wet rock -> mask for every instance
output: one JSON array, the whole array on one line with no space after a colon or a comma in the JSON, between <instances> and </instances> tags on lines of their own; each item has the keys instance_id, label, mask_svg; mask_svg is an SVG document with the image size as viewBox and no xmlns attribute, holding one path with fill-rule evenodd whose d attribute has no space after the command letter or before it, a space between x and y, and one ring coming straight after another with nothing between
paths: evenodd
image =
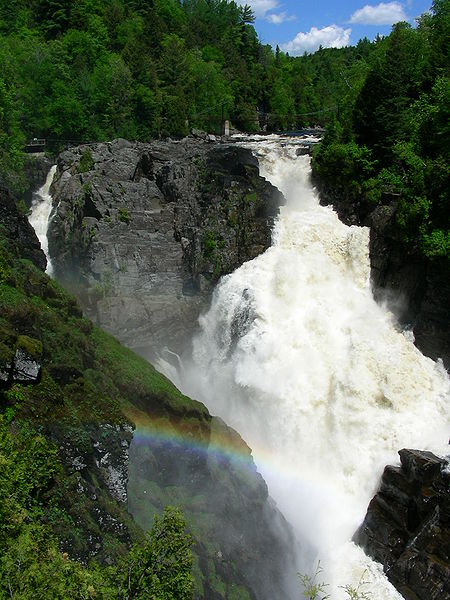
<instances>
[{"instance_id":1,"label":"wet rock","mask_svg":"<svg viewBox=\"0 0 450 600\"><path fill-rule=\"evenodd\" d=\"M6 237L10 239L16 246L18 251L22 257L30 260L40 269L44 271L47 264L46 258L41 248L40 243L31 225L29 224L27 216L20 214L16 208L15 201L9 191L4 188L0 187L0 221L2 225L6 230Z\"/></svg>"},{"instance_id":2,"label":"wet rock","mask_svg":"<svg viewBox=\"0 0 450 600\"><path fill-rule=\"evenodd\" d=\"M429 452L403 449L399 453L402 467L387 466L383 474L379 490L372 500L363 523L355 534L354 541L363 547L367 554L383 565L386 575L406 600L435 600L450 597L450 476L449 459L440 458Z\"/></svg>"},{"instance_id":3,"label":"wet rock","mask_svg":"<svg viewBox=\"0 0 450 600\"><path fill-rule=\"evenodd\" d=\"M24 335L18 337L16 344L17 348L14 357L12 373L12 379L13 383L30 384L38 382L41 374L41 367L42 345L40 341Z\"/></svg>"},{"instance_id":4,"label":"wet rock","mask_svg":"<svg viewBox=\"0 0 450 600\"><path fill-rule=\"evenodd\" d=\"M51 167L55 162L54 160L42 154L36 155L29 155L26 156L24 167L25 175L27 181L28 187L24 194L24 198L27 206L31 207L33 193L41 187L42 187L46 180L47 175Z\"/></svg>"},{"instance_id":5,"label":"wet rock","mask_svg":"<svg viewBox=\"0 0 450 600\"><path fill-rule=\"evenodd\" d=\"M14 360L13 377L13 382L18 383L25 384L37 382L41 369L41 364L37 361L25 351L18 349L16 352Z\"/></svg>"},{"instance_id":6,"label":"wet rock","mask_svg":"<svg viewBox=\"0 0 450 600\"><path fill-rule=\"evenodd\" d=\"M303 146L303 145L298 148L297 147L296 154L298 156L311 155L312 151L312 148L309 146Z\"/></svg>"}]
</instances>

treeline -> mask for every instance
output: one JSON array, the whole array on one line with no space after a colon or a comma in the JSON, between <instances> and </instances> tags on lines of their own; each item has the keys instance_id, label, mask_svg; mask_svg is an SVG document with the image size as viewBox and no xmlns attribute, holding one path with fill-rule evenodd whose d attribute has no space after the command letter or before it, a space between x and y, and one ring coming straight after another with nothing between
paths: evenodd
<instances>
[{"instance_id":1,"label":"treeline","mask_svg":"<svg viewBox=\"0 0 450 600\"><path fill-rule=\"evenodd\" d=\"M423 14L415 30L406 23L396 23L391 34L376 45L368 60L369 69L359 92L343 119L336 117L330 125L325 138L313 161L313 171L322 185L360 205L366 214L378 205L391 203L394 198L398 202L392 234L403 244L409 253L418 253L429 259L450 256L450 204L449 200L450 178L450 74L449 51L450 29L450 0L434 0L431 12Z\"/></svg>"},{"instance_id":2,"label":"treeline","mask_svg":"<svg viewBox=\"0 0 450 600\"><path fill-rule=\"evenodd\" d=\"M20 188L21 153L26 140L34 137L60 141L102 141L119 137L144 140L163 135L185 135L191 126L214 132L220 131L222 115L229 118L235 127L246 132L266 128L274 130L326 123L339 106L345 107L366 74L367 60L373 45L364 39L356 48L322 49L313 55L294 58L259 42L253 26L254 17L250 9L228 0L12 0L2 0L0 7L0 174L10 183Z\"/></svg>"},{"instance_id":3,"label":"treeline","mask_svg":"<svg viewBox=\"0 0 450 600\"><path fill-rule=\"evenodd\" d=\"M416 29L405 23L396 24L390 36L373 41L361 40L356 46L339 49L319 49L315 54L293 57L260 43L253 26L254 17L249 7L226 0L5 0L0 5L0 179L19 192L24 186L22 167L24 142L32 137L46 138L55 151L67 143L108 140L117 137L144 140L167 135L184 136L192 126L218 133L224 116L240 131L283 130L317 124L327 126L328 134L314 163L315 174L324 182L331 182L356 201L376 204L384 201L388 192L399 195L400 205L397 215L399 237L430 257L446 254L449 247L447 190L449 181L448 162L449 50L449 0L435 0L430 13L423 14Z\"/></svg>"},{"instance_id":4,"label":"treeline","mask_svg":"<svg viewBox=\"0 0 450 600\"><path fill-rule=\"evenodd\" d=\"M44 519L53 510L57 519L67 518L63 510L55 506L43 508L51 487L64 486L66 477L58 458L57 451L31 423L14 420L14 411L10 407L0 417L0 463L2 467L0 477L0 597L27 600L34 598L66 600L127 600L142 598L154 598L160 600L188 600L193 598L194 581L191 573L193 561L191 536L185 532L185 522L179 509L167 507L162 517L156 516L153 528L143 543L133 545L128 553L113 566L103 566L94 561L87 567L61 552L51 527Z\"/></svg>"}]
</instances>

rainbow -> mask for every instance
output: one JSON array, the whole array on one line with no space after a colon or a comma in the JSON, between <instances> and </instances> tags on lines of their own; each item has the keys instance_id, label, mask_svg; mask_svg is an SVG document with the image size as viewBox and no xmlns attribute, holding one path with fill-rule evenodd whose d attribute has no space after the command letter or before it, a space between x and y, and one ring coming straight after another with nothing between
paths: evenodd
<instances>
[{"instance_id":1,"label":"rainbow","mask_svg":"<svg viewBox=\"0 0 450 600\"><path fill-rule=\"evenodd\" d=\"M234 468L261 473L265 479L270 478L282 479L286 482L295 480L300 481L305 480L296 465L290 465L282 462L263 445L253 446L253 451L235 430L227 426L218 416L212 419L208 435L197 426L193 427L188 425L182 428L175 425L168 418L151 416L145 412L133 406L126 409L126 415L135 426L133 442L139 446L150 446L164 450L172 449L181 452L202 455L206 458L215 460L220 464L231 464Z\"/></svg>"},{"instance_id":2,"label":"rainbow","mask_svg":"<svg viewBox=\"0 0 450 600\"><path fill-rule=\"evenodd\" d=\"M247 466L254 464L251 450L238 433L226 426L222 419L214 418L210 423L210 428L202 428L198 424L193 425L188 422L178 426L165 417L154 417L135 407L129 407L126 411L126 415L135 426L133 441L139 445L155 445L168 448L172 446L186 452L193 452L207 456L213 456L221 461L231 461Z\"/></svg>"}]
</instances>

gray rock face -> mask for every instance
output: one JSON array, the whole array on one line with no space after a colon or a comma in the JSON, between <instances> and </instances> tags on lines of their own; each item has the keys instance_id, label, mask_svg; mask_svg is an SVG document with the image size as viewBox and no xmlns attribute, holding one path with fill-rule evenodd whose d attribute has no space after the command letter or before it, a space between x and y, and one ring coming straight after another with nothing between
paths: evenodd
<instances>
[{"instance_id":1,"label":"gray rock face","mask_svg":"<svg viewBox=\"0 0 450 600\"><path fill-rule=\"evenodd\" d=\"M179 142L131 143L124 140L75 148L60 155L53 187L54 205L58 207L49 232L49 247L57 277L77 295L87 315L130 347L151 358L150 347L160 348L166 345L178 352L192 332L199 312L218 278L232 271L245 261L255 257L270 245L273 220L282 201L281 193L259 175L257 161L249 151L234 146L187 138Z\"/></svg>"},{"instance_id":2,"label":"gray rock face","mask_svg":"<svg viewBox=\"0 0 450 600\"><path fill-rule=\"evenodd\" d=\"M364 522L354 536L354 541L363 547L368 554L383 565L387 576L400 592L406 600L436 600L450 597L450 472L448 460L438 458L430 452L404 449L400 451L401 467L387 466L383 474L379 491L371 501Z\"/></svg>"},{"instance_id":3,"label":"gray rock face","mask_svg":"<svg viewBox=\"0 0 450 600\"><path fill-rule=\"evenodd\" d=\"M33 193L41 187L45 182L48 173L51 167L55 162L43 154L31 155L26 156L24 168L25 172L25 176L28 183L28 187L24 194L26 206L31 207Z\"/></svg>"},{"instance_id":4,"label":"gray rock face","mask_svg":"<svg viewBox=\"0 0 450 600\"><path fill-rule=\"evenodd\" d=\"M15 353L12 377L14 382L25 384L29 383L33 383L37 381L41 370L41 366L39 362L22 349L17 349Z\"/></svg>"},{"instance_id":5,"label":"gray rock face","mask_svg":"<svg viewBox=\"0 0 450 600\"><path fill-rule=\"evenodd\" d=\"M0 352L0 388L8 388L17 383L25 385L38 383L41 376L41 359L40 352L31 352L20 346L12 349L2 344L2 348L3 352ZM19 336L19 341L26 339L22 336Z\"/></svg>"}]
</instances>

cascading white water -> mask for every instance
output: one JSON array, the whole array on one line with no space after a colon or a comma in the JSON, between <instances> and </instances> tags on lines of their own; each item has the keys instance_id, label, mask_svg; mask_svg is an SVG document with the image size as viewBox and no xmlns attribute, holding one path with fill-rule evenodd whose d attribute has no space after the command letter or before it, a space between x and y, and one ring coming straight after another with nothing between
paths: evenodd
<instances>
[{"instance_id":1,"label":"cascading white water","mask_svg":"<svg viewBox=\"0 0 450 600\"><path fill-rule=\"evenodd\" d=\"M56 170L56 164L48 172L45 183L40 189L33 193L31 212L29 216L29 221L34 229L39 240L43 251L47 259L47 266L46 270L47 274L52 275L53 269L48 250L48 241L47 234L52 208L52 198L49 192Z\"/></svg>"},{"instance_id":2,"label":"cascading white water","mask_svg":"<svg viewBox=\"0 0 450 600\"><path fill-rule=\"evenodd\" d=\"M374 302L369 283L368 229L343 225L330 207L321 207L309 180L309 157L296 157L294 142L281 144L279 139L272 137L251 146L259 157L263 175L283 191L287 199L276 225L271 249L223 279L215 291L210 310L200 320L201 332L193 342L193 362L178 373L178 384L185 393L203 401L209 409L237 429L253 450L255 461L280 509L294 527L302 544L316 549L314 560L304 558L299 568L309 568L319 557L332 599L348 597L339 586L349 584L356 585L363 575L374 600L401 598L382 573L382 569L350 541L364 515L385 463L397 463L397 452L401 447L427 448L444 452L448 437L450 384L443 366L423 356L398 328L391 313Z\"/></svg>"}]
</instances>

